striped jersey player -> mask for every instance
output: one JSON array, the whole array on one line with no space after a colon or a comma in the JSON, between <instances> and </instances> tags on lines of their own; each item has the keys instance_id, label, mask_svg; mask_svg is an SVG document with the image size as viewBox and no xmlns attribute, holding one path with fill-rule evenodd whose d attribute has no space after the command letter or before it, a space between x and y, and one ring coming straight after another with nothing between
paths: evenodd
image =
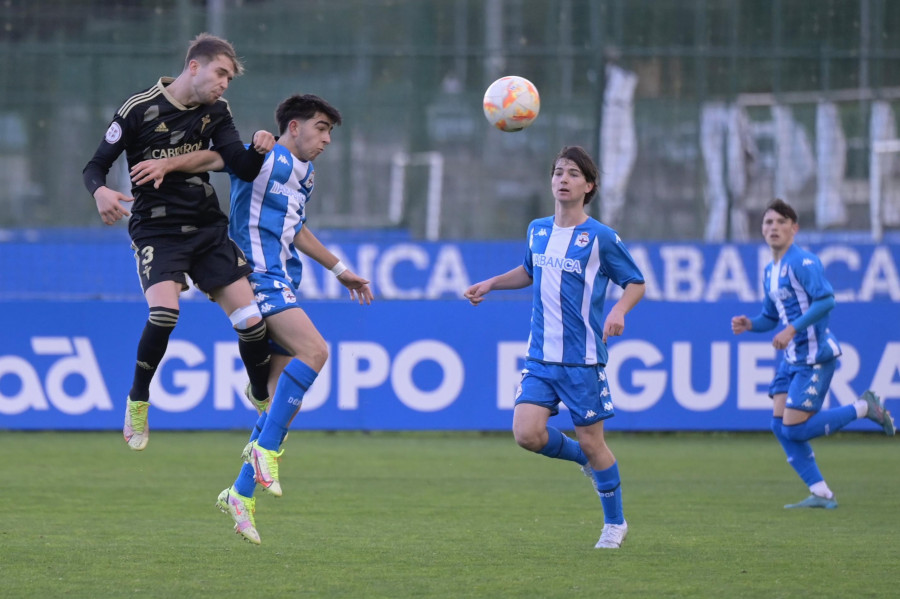
<instances>
[{"instance_id":1,"label":"striped jersey player","mask_svg":"<svg viewBox=\"0 0 900 599\"><path fill-rule=\"evenodd\" d=\"M825 277L824 269L817 255L792 244L780 259L769 263L764 272L764 299L762 316L771 322L773 329L779 322L783 325L793 324L796 332L785 348L785 360L792 364L821 364L841 356L841 349L829 326L830 311L834 304L834 293L831 285Z\"/></svg>"},{"instance_id":2,"label":"striped jersey player","mask_svg":"<svg viewBox=\"0 0 900 599\"><path fill-rule=\"evenodd\" d=\"M857 419L868 417L880 425L886 434L894 435L893 422L881 399L870 390L852 404L822 410L842 350L829 328L830 313L835 305L833 289L825 277L824 268L816 255L795 245L794 238L799 229L797 213L790 205L777 198L767 206L763 216L762 233L772 253L772 260L765 269L763 283L765 293L761 313L753 318L741 315L732 318L732 329L735 334L772 331L780 324L784 327L773 337L772 346L783 351L775 376L769 387L769 394L773 401L773 414L769 426L785 452L788 462L809 489L810 495L797 503L785 504L784 508L837 508L837 501L820 471L809 440L834 433Z\"/></svg>"},{"instance_id":3,"label":"striped jersey player","mask_svg":"<svg viewBox=\"0 0 900 599\"><path fill-rule=\"evenodd\" d=\"M551 186L554 197L554 216L534 220L528 227L525 261L520 267L472 285L463 295L474 305L480 304L486 294L494 290L534 287L531 327L523 377L517 392L513 417L513 432L519 446L548 457L577 462L592 482L603 508L605 524L595 548L619 548L629 529L624 517L618 463L604 440L604 421L615 414L604 367L608 359L607 338L623 334L626 315L643 296L645 284L642 274L615 231L588 216L584 209L596 192L599 171L590 156L581 147L564 147L554 160L551 172ZM547 424L550 417L558 413L561 401L569 410L578 441ZM625 289L622 295L604 316L605 295L610 281Z\"/></svg>"}]
</instances>

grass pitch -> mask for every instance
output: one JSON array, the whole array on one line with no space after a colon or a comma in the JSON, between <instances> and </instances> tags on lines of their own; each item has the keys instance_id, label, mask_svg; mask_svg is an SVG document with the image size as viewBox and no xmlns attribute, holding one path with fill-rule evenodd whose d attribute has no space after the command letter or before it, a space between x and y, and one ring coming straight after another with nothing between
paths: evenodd
<instances>
[{"instance_id":1,"label":"grass pitch","mask_svg":"<svg viewBox=\"0 0 900 599\"><path fill-rule=\"evenodd\" d=\"M621 550L593 550L603 522L598 499L576 465L521 451L508 434L438 433L351 433L291 432L281 469L284 498L258 493L256 520L264 544L254 547L234 535L230 518L214 508L215 497L237 475L245 433L156 433L143 453L130 452L118 433L0 432L0 495L4 507L0 521L0 597L326 597L330 598L475 597L897 597L898 522L900 457L895 440L872 434L843 434L814 442L819 463L841 505L837 510L784 510L782 505L806 497L806 489L790 469L773 437L763 434L609 434L609 442L620 463L629 536Z\"/></svg>"}]
</instances>

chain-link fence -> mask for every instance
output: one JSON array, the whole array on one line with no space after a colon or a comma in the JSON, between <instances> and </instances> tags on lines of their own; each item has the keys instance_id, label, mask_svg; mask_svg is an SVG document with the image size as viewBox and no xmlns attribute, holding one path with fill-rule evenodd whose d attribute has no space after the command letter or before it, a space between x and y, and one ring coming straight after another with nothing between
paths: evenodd
<instances>
[{"instance_id":1,"label":"chain-link fence","mask_svg":"<svg viewBox=\"0 0 900 599\"><path fill-rule=\"evenodd\" d=\"M190 0L124 1L9 0L0 4L0 227L102 226L80 176L114 112L129 95L181 70L186 43L201 30L217 33L233 41L248 70L226 93L245 140L258 128L274 129L273 109L282 98L297 91L320 94L341 109L346 120L317 164L317 188L310 214L315 227L405 227L418 236L426 235L429 206L440 238L516 238L530 220L553 210L548 181L551 161L562 145L585 145L604 167L604 185L594 212L632 239L739 239L756 230L760 208L776 194L796 204L805 227L870 230L872 189L878 190L878 218L887 227L900 225L891 184L896 174L890 140L897 137L893 117L900 81L900 3L889 0ZM482 115L481 95L489 83L503 74L523 74L537 85L542 95L541 115L532 127L518 134L491 130ZM128 186L124 166L111 174L111 185ZM881 147L877 176L870 180L873 149ZM222 201L227 203L227 179L215 177ZM438 189L440 208L427 200Z\"/></svg>"}]
</instances>

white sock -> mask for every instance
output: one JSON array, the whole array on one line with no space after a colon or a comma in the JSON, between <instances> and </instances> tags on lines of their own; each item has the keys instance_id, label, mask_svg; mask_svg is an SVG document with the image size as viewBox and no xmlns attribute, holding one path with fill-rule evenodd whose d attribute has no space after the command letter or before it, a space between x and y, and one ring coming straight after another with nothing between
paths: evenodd
<instances>
[{"instance_id":1,"label":"white sock","mask_svg":"<svg viewBox=\"0 0 900 599\"><path fill-rule=\"evenodd\" d=\"M809 487L811 493L818 496L823 497L827 499L832 499L834 495L832 491L828 487L825 481L820 481Z\"/></svg>"},{"instance_id":2,"label":"white sock","mask_svg":"<svg viewBox=\"0 0 900 599\"><path fill-rule=\"evenodd\" d=\"M860 419L866 417L868 413L868 403L863 400L856 400L853 404L856 410L857 418Z\"/></svg>"}]
</instances>

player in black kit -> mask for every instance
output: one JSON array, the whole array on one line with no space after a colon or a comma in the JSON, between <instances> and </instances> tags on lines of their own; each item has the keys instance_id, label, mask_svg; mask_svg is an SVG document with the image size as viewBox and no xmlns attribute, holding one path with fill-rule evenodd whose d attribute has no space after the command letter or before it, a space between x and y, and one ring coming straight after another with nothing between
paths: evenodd
<instances>
[{"instance_id":1,"label":"player in black kit","mask_svg":"<svg viewBox=\"0 0 900 599\"><path fill-rule=\"evenodd\" d=\"M83 171L84 184L95 199L103 222L109 226L126 216L139 276L150 313L138 346L134 379L127 401L123 434L131 449L144 450L150 433L147 421L150 382L163 356L179 314L179 293L187 288L185 274L226 312L238 334L240 353L251 381L246 394L260 411L268 402L267 382L269 362L266 328L246 277L251 271L242 252L227 235L228 219L221 209L207 173L168 173L164 180L154 180L134 166L150 158L166 158L213 147L239 177L251 182L259 172L267 152L274 146L274 136L266 131L255 131L250 148L245 148L236 129L227 102L221 98L232 79L244 70L230 42L208 34L200 34L189 45L182 73L177 78L163 77L153 86L128 98L115 114L98 149ZM115 160L125 150L133 182L133 198L106 187L106 176ZM133 201L131 213L121 203Z\"/></svg>"}]
</instances>

